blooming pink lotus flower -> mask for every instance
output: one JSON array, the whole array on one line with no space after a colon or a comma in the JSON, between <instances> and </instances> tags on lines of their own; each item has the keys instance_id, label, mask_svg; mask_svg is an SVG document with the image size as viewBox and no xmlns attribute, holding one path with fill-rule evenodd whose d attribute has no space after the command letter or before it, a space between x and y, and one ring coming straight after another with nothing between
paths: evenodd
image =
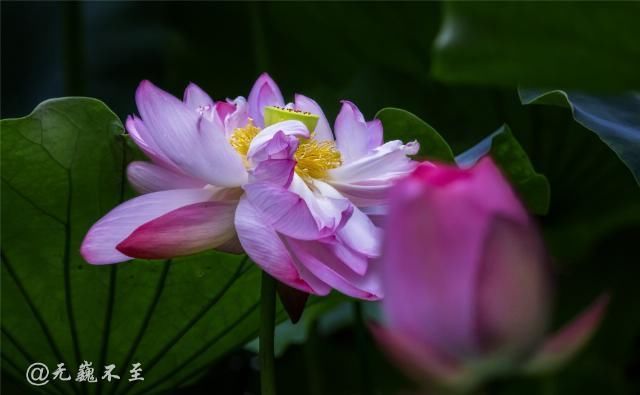
<instances>
[{"instance_id":1,"label":"blooming pink lotus flower","mask_svg":"<svg viewBox=\"0 0 640 395\"><path fill-rule=\"evenodd\" d=\"M186 255L213 248L235 252L245 251L261 268L285 284L304 292L325 295L333 289L357 298L377 299L382 296L376 271L370 261L379 255L379 230L365 213L384 205L387 191L395 179L410 172L416 165L406 156L417 153L417 143L383 142L382 124L378 119L367 123L355 104L345 101L334 125L335 137L323 112L314 100L297 94L294 103L285 104L279 88L266 73L258 78L248 97L216 102L193 83L187 87L182 101L163 91L146 80L141 83L136 93L136 102L141 117L131 116L125 122L129 135L152 162L132 162L128 168L128 179L142 195L118 206L92 226L84 240L81 249L82 256L91 264L111 264L135 258L160 259Z\"/></svg>"},{"instance_id":2,"label":"blooming pink lotus flower","mask_svg":"<svg viewBox=\"0 0 640 395\"><path fill-rule=\"evenodd\" d=\"M373 326L372 331L385 350L411 375L422 381L470 388L487 375L498 374L515 368L533 371L551 368L570 357L588 338L598 324L606 306L606 296L600 299L573 322L545 340L551 301L548 260L539 232L514 192L490 158L484 158L472 168L466 169L424 163L396 185L390 193L381 264L383 290L385 294L383 308L387 321L384 327Z\"/></svg>"}]
</instances>

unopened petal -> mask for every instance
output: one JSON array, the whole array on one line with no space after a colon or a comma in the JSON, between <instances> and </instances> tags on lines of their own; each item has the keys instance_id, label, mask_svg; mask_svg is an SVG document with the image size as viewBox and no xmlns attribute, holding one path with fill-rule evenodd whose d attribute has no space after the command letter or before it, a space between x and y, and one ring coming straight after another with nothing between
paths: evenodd
<instances>
[{"instance_id":1,"label":"unopened petal","mask_svg":"<svg viewBox=\"0 0 640 395\"><path fill-rule=\"evenodd\" d=\"M133 258L117 251L116 246L131 234L138 227L152 220L181 207L211 200L215 192L207 189L188 189L184 190L171 190L151 193L140 196L123 203L112 210L92 226L83 240L81 247L81 254L87 262L94 264L106 264L122 262Z\"/></svg>"},{"instance_id":2,"label":"unopened petal","mask_svg":"<svg viewBox=\"0 0 640 395\"><path fill-rule=\"evenodd\" d=\"M235 237L234 224L234 217L237 201L208 201L193 204L176 209L144 224L137 228L124 240L116 246L119 251L128 256L145 259L164 259L192 254L219 246Z\"/></svg>"},{"instance_id":3,"label":"unopened petal","mask_svg":"<svg viewBox=\"0 0 640 395\"><path fill-rule=\"evenodd\" d=\"M528 214L509 184L492 161L482 161L470 170L424 163L390 190L388 214L385 219L382 265L385 291L384 307L390 322L415 336L442 347L453 355L475 357L479 351L478 334L476 330L478 309L477 292L478 273L483 261L484 245L494 217L502 215L524 226L529 223ZM420 302L407 303L411 300Z\"/></svg>"}]
</instances>

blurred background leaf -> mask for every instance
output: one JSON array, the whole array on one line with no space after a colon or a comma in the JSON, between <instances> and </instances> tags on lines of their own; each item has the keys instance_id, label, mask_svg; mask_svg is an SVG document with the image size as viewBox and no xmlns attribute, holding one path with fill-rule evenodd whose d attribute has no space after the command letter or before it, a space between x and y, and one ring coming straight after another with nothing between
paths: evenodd
<instances>
[{"instance_id":1,"label":"blurred background leaf","mask_svg":"<svg viewBox=\"0 0 640 395\"><path fill-rule=\"evenodd\" d=\"M640 185L640 92L630 92L618 95L600 96L591 95L578 92L568 92L560 90L549 91L530 89L519 89L520 98L523 104L542 104L563 106L571 110L573 118L580 124L598 135L620 158L629 168Z\"/></svg>"},{"instance_id":2,"label":"blurred background leaf","mask_svg":"<svg viewBox=\"0 0 640 395\"><path fill-rule=\"evenodd\" d=\"M626 90L640 88L640 48L637 44L637 39L640 35L640 25L636 22L640 16L640 3L634 2L466 2L446 1L444 9L444 20L434 44L434 56L433 71L435 76L443 81L513 86L519 84L540 87L553 87L607 90Z\"/></svg>"},{"instance_id":3,"label":"blurred background leaf","mask_svg":"<svg viewBox=\"0 0 640 395\"><path fill-rule=\"evenodd\" d=\"M532 213L542 215L548 213L550 198L550 185L545 176L536 172L531 163L526 153L513 135L509 126L505 124L496 131L471 148L456 157L456 163L463 167L471 167L479 160L486 155L491 156L495 162L509 179L524 202Z\"/></svg>"}]
</instances>

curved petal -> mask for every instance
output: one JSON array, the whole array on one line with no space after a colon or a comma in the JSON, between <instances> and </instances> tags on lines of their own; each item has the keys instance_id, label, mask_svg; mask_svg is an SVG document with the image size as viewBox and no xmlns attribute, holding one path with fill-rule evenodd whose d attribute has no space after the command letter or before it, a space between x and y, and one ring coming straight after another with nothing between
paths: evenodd
<instances>
[{"instance_id":1,"label":"curved petal","mask_svg":"<svg viewBox=\"0 0 640 395\"><path fill-rule=\"evenodd\" d=\"M389 189L393 185L395 180L407 174L414 169L417 164L406 156L416 154L418 147L417 143L409 143L405 145L396 140L384 144L376 148L368 155L358 160L329 171L329 183L359 206L368 206L382 204L386 201Z\"/></svg>"},{"instance_id":2,"label":"curved petal","mask_svg":"<svg viewBox=\"0 0 640 395\"><path fill-rule=\"evenodd\" d=\"M199 118L198 114L177 98L155 86L149 81L145 80L141 82L136 91L136 103L143 122L149 136L160 150L166 154L174 153L172 149L165 149L171 144L190 147L197 136L196 129Z\"/></svg>"},{"instance_id":3,"label":"curved petal","mask_svg":"<svg viewBox=\"0 0 640 395\"><path fill-rule=\"evenodd\" d=\"M226 119L237 109L234 104L227 101L218 101L213 105L212 114L212 120L213 120L224 127Z\"/></svg>"},{"instance_id":4,"label":"curved petal","mask_svg":"<svg viewBox=\"0 0 640 395\"><path fill-rule=\"evenodd\" d=\"M194 83L190 83L187 87L184 92L183 101L187 106L193 110L202 112L207 106L212 107L214 102L208 94L198 86Z\"/></svg>"},{"instance_id":5,"label":"curved petal","mask_svg":"<svg viewBox=\"0 0 640 395\"><path fill-rule=\"evenodd\" d=\"M155 163L167 168L172 169L177 172L181 172L178 166L167 157L162 152L153 139L153 136L149 133L141 119L134 116L128 116L125 125L129 135L140 149L145 153L145 155Z\"/></svg>"},{"instance_id":6,"label":"curved petal","mask_svg":"<svg viewBox=\"0 0 640 395\"><path fill-rule=\"evenodd\" d=\"M294 108L299 111L305 111L319 116L318 122L314 131L314 139L321 141L328 140L333 141L334 139L329 123L324 113L319 105L312 99L300 94L295 94L295 103Z\"/></svg>"},{"instance_id":7,"label":"curved petal","mask_svg":"<svg viewBox=\"0 0 640 395\"><path fill-rule=\"evenodd\" d=\"M334 127L337 147L341 154L343 163L348 164L361 158L369 152L369 131L363 115L355 105L348 101L344 100L342 107L336 119Z\"/></svg>"},{"instance_id":8,"label":"curved petal","mask_svg":"<svg viewBox=\"0 0 640 395\"><path fill-rule=\"evenodd\" d=\"M122 262L133 258L118 251L115 247L126 238L138 227L152 220L181 207L211 200L216 192L206 189L182 189L157 192L146 194L127 201L116 207L103 217L90 228L82 243L80 252L86 261L93 264L108 264Z\"/></svg>"},{"instance_id":9,"label":"curved petal","mask_svg":"<svg viewBox=\"0 0 640 395\"><path fill-rule=\"evenodd\" d=\"M341 260L332 252L329 244L318 241L299 240L291 237L280 235L281 240L286 247L293 261L306 268L318 278L333 288L349 296L366 300L377 300L381 299L383 295L377 271L373 270L369 270L364 276L359 275L353 271Z\"/></svg>"},{"instance_id":10,"label":"curved petal","mask_svg":"<svg viewBox=\"0 0 640 395\"><path fill-rule=\"evenodd\" d=\"M303 239L313 240L331 235L334 230L330 228L320 227L304 199L295 193L290 191L285 188L263 182L245 184L244 188L247 198L251 203L261 214L262 219L277 231L286 235Z\"/></svg>"},{"instance_id":11,"label":"curved petal","mask_svg":"<svg viewBox=\"0 0 640 395\"><path fill-rule=\"evenodd\" d=\"M288 188L293 178L296 161L289 159L269 159L259 163L251 173L250 182L265 182L277 186Z\"/></svg>"},{"instance_id":12,"label":"curved petal","mask_svg":"<svg viewBox=\"0 0 640 395\"><path fill-rule=\"evenodd\" d=\"M315 219L319 229L328 229L335 231L342 228L351 216L353 212L354 208L350 201L343 196L330 185L319 180L314 180L311 188L299 175L294 173L289 190L299 196L305 201L307 206Z\"/></svg>"},{"instance_id":13,"label":"curved petal","mask_svg":"<svg viewBox=\"0 0 640 395\"><path fill-rule=\"evenodd\" d=\"M267 140L260 140L257 142L250 145L249 151L247 157L250 163L255 166L256 165L263 161L273 159L287 159L292 160L293 156L299 145L299 139L294 135L287 135L283 130L279 130Z\"/></svg>"},{"instance_id":14,"label":"curved petal","mask_svg":"<svg viewBox=\"0 0 640 395\"><path fill-rule=\"evenodd\" d=\"M419 146L415 141L405 144L398 140L388 142L377 148L370 154L350 163L329 171L330 178L338 183L347 184L388 181L407 174L415 168L416 163L406 156L412 155L418 152Z\"/></svg>"},{"instance_id":15,"label":"curved petal","mask_svg":"<svg viewBox=\"0 0 640 395\"><path fill-rule=\"evenodd\" d=\"M156 87L148 81L142 81L136 93L136 102L146 128L153 133L153 140L162 153L186 173L214 185L231 187L240 185L245 182L247 176L240 156L227 141L223 130L218 130L214 123L206 120L178 99Z\"/></svg>"},{"instance_id":16,"label":"curved petal","mask_svg":"<svg viewBox=\"0 0 640 395\"><path fill-rule=\"evenodd\" d=\"M255 124L261 127L265 127L264 122L263 114L265 106L276 106L283 107L285 104L283 97L277 85L267 73L262 73L253 86L248 97L249 116L254 120Z\"/></svg>"},{"instance_id":17,"label":"curved petal","mask_svg":"<svg viewBox=\"0 0 640 395\"><path fill-rule=\"evenodd\" d=\"M290 120L277 123L261 130L252 140L246 157L253 162L263 160L274 154L273 140L276 136L281 135L278 141L280 141L282 146L291 146L292 138L309 138L310 134L307 128L302 122L295 120ZM268 155L261 153L265 148L269 148ZM292 156L296 149L288 153ZM297 148L297 144L294 146ZM279 159L283 159L281 156Z\"/></svg>"},{"instance_id":18,"label":"curved petal","mask_svg":"<svg viewBox=\"0 0 640 395\"><path fill-rule=\"evenodd\" d=\"M257 209L250 203L246 197L242 197L236 210L235 225L239 240L247 254L265 271L287 285L301 291L321 295L327 295L330 291L329 287L306 270L300 270L292 260L274 229L270 227Z\"/></svg>"},{"instance_id":19,"label":"curved petal","mask_svg":"<svg viewBox=\"0 0 640 395\"><path fill-rule=\"evenodd\" d=\"M146 193L174 189L184 189L201 188L207 185L203 182L157 165L148 162L136 161L129 164L127 168L127 175L130 182L136 191L143 194Z\"/></svg>"},{"instance_id":20,"label":"curved petal","mask_svg":"<svg viewBox=\"0 0 640 395\"><path fill-rule=\"evenodd\" d=\"M224 118L225 132L228 138L232 135L235 129L244 127L249 123L248 105L245 98L240 96L235 99L231 101L227 101L234 106L235 110L229 114Z\"/></svg>"},{"instance_id":21,"label":"curved petal","mask_svg":"<svg viewBox=\"0 0 640 395\"><path fill-rule=\"evenodd\" d=\"M367 127L369 139L368 140L368 149L372 150L383 144L383 127L382 123L379 119L375 119L367 123Z\"/></svg>"},{"instance_id":22,"label":"curved petal","mask_svg":"<svg viewBox=\"0 0 640 395\"><path fill-rule=\"evenodd\" d=\"M355 205L361 208L380 205L385 203L390 189L394 183L394 179L384 180L376 180L352 183L335 181L331 179L327 181L329 183L337 190L346 197Z\"/></svg>"},{"instance_id":23,"label":"curved petal","mask_svg":"<svg viewBox=\"0 0 640 395\"><path fill-rule=\"evenodd\" d=\"M372 222L376 226L381 228L384 226L385 218L387 214L388 210L388 206L385 204L380 204L376 205L372 205L364 207L359 207L362 211Z\"/></svg>"},{"instance_id":24,"label":"curved petal","mask_svg":"<svg viewBox=\"0 0 640 395\"><path fill-rule=\"evenodd\" d=\"M357 252L368 257L378 257L380 252L381 230L375 226L368 216L354 206L353 213L342 228L337 231L337 236L339 240Z\"/></svg>"},{"instance_id":25,"label":"curved petal","mask_svg":"<svg viewBox=\"0 0 640 395\"><path fill-rule=\"evenodd\" d=\"M242 158L229 142L225 136L224 132L215 127L215 123L202 119L199 123L198 131L201 136L203 155L209 168L205 172L208 177L206 180L210 183L217 186L230 187L240 186L247 182L248 175Z\"/></svg>"},{"instance_id":26,"label":"curved petal","mask_svg":"<svg viewBox=\"0 0 640 395\"><path fill-rule=\"evenodd\" d=\"M542 345L540 349L525 366L524 370L529 373L543 373L557 368L570 359L587 343L599 325L604 315L607 306L609 302L609 296L605 294L601 296L590 306L575 319L550 336Z\"/></svg>"},{"instance_id":27,"label":"curved petal","mask_svg":"<svg viewBox=\"0 0 640 395\"><path fill-rule=\"evenodd\" d=\"M354 250L344 243L337 240L335 242L331 242L323 240L323 242L327 242L333 254L358 275L365 275L369 266L369 258L366 256Z\"/></svg>"},{"instance_id":28,"label":"curved petal","mask_svg":"<svg viewBox=\"0 0 640 395\"><path fill-rule=\"evenodd\" d=\"M128 256L144 259L164 259L192 254L219 246L235 237L234 224L234 217L237 201L208 201L193 204L179 208L150 221L138 227L124 240L116 246L117 250Z\"/></svg>"}]
</instances>

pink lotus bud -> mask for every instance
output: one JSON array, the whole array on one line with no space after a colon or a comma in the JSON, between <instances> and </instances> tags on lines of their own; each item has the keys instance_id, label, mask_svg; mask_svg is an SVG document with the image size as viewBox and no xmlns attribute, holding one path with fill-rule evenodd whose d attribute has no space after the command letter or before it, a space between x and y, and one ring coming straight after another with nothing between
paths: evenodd
<instances>
[{"instance_id":1,"label":"pink lotus bud","mask_svg":"<svg viewBox=\"0 0 640 395\"><path fill-rule=\"evenodd\" d=\"M408 372L421 380L468 387L478 382L481 378L517 368L522 368L543 345L550 314L551 292L547 256L540 233L508 182L490 158L484 158L470 170L424 162L411 174L397 184L391 192L382 259L383 284L385 296L383 306L387 322L385 327L372 328L380 343ZM599 302L590 314L591 319L581 319L566 333L561 333L561 342L554 338L553 361L563 359L558 355L577 351L576 343L583 343L597 325L604 309L604 302ZM537 362L546 358L536 356Z\"/></svg>"}]
</instances>

